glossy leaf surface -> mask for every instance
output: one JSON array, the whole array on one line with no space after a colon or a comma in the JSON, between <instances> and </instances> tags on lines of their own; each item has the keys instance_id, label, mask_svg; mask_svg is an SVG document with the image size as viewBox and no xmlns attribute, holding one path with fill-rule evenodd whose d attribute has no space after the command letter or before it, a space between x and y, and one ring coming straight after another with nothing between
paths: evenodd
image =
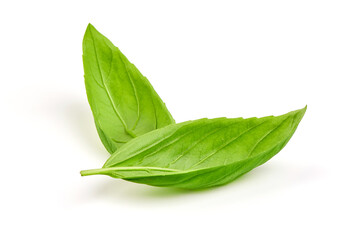
<instances>
[{"instance_id":1,"label":"glossy leaf surface","mask_svg":"<svg viewBox=\"0 0 360 240\"><path fill-rule=\"evenodd\" d=\"M89 23L83 41L83 61L85 76L85 81L87 96L94 118L97 130L102 142L108 151L112 153L127 142L138 136L156 129L166 126L175 122L165 105L153 88L149 82L139 71L107 38L100 33Z\"/></svg>"},{"instance_id":2,"label":"glossy leaf surface","mask_svg":"<svg viewBox=\"0 0 360 240\"><path fill-rule=\"evenodd\" d=\"M86 170L81 172L82 175L104 174L115 178L119 178L134 182L157 186L171 186L191 189L202 188L225 184L235 179L243 174L264 163L280 151L290 139L306 111L306 107L277 117L272 116L261 118L251 118L245 119L241 118L231 119L222 118L214 119L203 119L171 125L146 134L129 142L111 156L104 165L102 169Z\"/></svg>"}]
</instances>

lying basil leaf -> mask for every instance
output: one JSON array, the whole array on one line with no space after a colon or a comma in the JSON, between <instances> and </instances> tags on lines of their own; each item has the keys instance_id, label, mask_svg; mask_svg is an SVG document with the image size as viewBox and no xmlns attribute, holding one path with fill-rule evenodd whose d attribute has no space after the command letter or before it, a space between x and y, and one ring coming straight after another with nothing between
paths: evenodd
<instances>
[{"instance_id":1,"label":"lying basil leaf","mask_svg":"<svg viewBox=\"0 0 360 240\"><path fill-rule=\"evenodd\" d=\"M104 36L100 33L89 23L83 41L83 61L85 76L85 84L89 103L92 110L97 130L102 141L107 150L111 153L124 144L134 138L158 128L166 126L175 122L168 110L149 82L127 58Z\"/></svg>"},{"instance_id":2,"label":"lying basil leaf","mask_svg":"<svg viewBox=\"0 0 360 240\"><path fill-rule=\"evenodd\" d=\"M80 172L83 176L87 175L102 174L134 182L157 186L171 186L191 189L202 188L225 184L235 179L241 175L264 163L280 151L290 139L306 111L306 107L277 117L272 116L261 118L251 118L245 119L241 118L231 119L222 118L214 119L203 119L171 125L148 133L129 142L119 149L107 160L102 169L87 170Z\"/></svg>"}]
</instances>

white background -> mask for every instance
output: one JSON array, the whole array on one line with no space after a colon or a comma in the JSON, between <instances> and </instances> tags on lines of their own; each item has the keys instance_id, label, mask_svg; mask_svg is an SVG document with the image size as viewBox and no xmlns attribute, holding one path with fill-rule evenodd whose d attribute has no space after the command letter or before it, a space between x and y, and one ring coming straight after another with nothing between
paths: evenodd
<instances>
[{"instance_id":1,"label":"white background","mask_svg":"<svg viewBox=\"0 0 360 240\"><path fill-rule=\"evenodd\" d=\"M359 239L360 207L359 187L360 181L359 130L360 30L360 8L359 1L160 1L1 1L0 6L0 127L1 157L0 239L269 239ZM205 117L257 117L282 114L308 105L308 110L296 133L284 150L267 163L226 186L202 191L186 191L145 186L101 176L80 177L79 170L100 167L109 156L98 138L85 92L82 63L82 37L89 22L114 42L151 82L170 110L177 122Z\"/></svg>"}]
</instances>

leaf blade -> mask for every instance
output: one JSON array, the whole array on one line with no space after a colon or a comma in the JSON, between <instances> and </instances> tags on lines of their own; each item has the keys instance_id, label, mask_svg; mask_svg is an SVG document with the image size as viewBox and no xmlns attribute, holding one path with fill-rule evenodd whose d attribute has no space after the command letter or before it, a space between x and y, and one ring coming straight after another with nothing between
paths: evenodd
<instances>
[{"instance_id":1,"label":"leaf blade","mask_svg":"<svg viewBox=\"0 0 360 240\"><path fill-rule=\"evenodd\" d=\"M149 82L139 71L109 40L89 24L85 33L83 43L83 61L85 76L85 85L89 103L94 117L95 123L100 139L108 151L112 153L125 143L136 137L155 129L175 123L170 113L163 102Z\"/></svg>"},{"instance_id":2,"label":"leaf blade","mask_svg":"<svg viewBox=\"0 0 360 240\"><path fill-rule=\"evenodd\" d=\"M198 188L210 187L227 183L233 180L267 161L281 150L291 138L306 111L306 107L277 117L271 116L262 118L236 119L204 119L171 125L144 135L127 143L113 154L104 165L103 168L107 169L108 173L98 173L134 182L157 186L169 186L193 189ZM157 172L144 172L119 171L119 168L128 168L126 167L159 168ZM207 132L207 137L200 138ZM171 169L177 171L167 171Z\"/></svg>"}]
</instances>

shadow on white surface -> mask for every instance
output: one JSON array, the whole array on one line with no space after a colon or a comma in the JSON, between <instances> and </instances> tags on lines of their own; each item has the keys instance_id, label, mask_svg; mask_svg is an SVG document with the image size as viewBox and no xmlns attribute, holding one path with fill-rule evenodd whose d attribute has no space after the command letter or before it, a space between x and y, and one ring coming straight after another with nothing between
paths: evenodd
<instances>
[{"instance_id":1,"label":"shadow on white surface","mask_svg":"<svg viewBox=\"0 0 360 240\"><path fill-rule=\"evenodd\" d=\"M87 146L92 149L99 148L99 144L100 140L99 140L97 135L94 121L90 111L89 107L84 104L77 101L71 101L65 103L63 109L59 108L60 112L66 116L67 122L73 133L76 137L81 138L83 145Z\"/></svg>"},{"instance_id":2,"label":"shadow on white surface","mask_svg":"<svg viewBox=\"0 0 360 240\"><path fill-rule=\"evenodd\" d=\"M81 143L90 147L91 148L99 147L101 144L98 138L92 114L89 105L82 99L71 94L60 91L52 90L38 95L33 104L35 107L28 109L30 114L39 120L45 121L48 125L57 130L58 135L66 135L75 138L79 138Z\"/></svg>"}]
</instances>

